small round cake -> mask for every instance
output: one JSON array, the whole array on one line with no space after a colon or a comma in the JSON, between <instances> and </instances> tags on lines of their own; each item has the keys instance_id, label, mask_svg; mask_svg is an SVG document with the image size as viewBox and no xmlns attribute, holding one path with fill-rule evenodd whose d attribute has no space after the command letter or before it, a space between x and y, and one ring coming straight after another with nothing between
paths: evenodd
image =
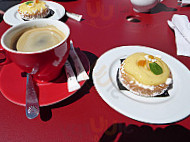
<instances>
[{"instance_id":1,"label":"small round cake","mask_svg":"<svg viewBox=\"0 0 190 142\"><path fill-rule=\"evenodd\" d=\"M172 84L172 75L170 70L166 63L162 61L160 57L155 56L140 52L131 55L126 58L122 63L120 68L119 79L123 86L130 91L135 94L142 96L155 96L163 94Z\"/></svg>"},{"instance_id":2,"label":"small round cake","mask_svg":"<svg viewBox=\"0 0 190 142\"><path fill-rule=\"evenodd\" d=\"M47 16L48 15L50 10L49 9L45 2L44 1L40 1L37 0L33 1L28 1L21 4L18 9L18 13L19 13L22 19L26 20L30 20L39 18L43 18Z\"/></svg>"}]
</instances>

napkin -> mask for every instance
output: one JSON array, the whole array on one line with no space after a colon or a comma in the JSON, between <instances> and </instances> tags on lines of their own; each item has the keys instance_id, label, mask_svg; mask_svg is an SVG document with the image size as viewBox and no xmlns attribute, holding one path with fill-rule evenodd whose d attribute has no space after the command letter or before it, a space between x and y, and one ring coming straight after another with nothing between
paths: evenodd
<instances>
[{"instance_id":1,"label":"napkin","mask_svg":"<svg viewBox=\"0 0 190 142\"><path fill-rule=\"evenodd\" d=\"M187 16L186 15L182 15L174 14L171 21L168 20L168 25L173 29L175 34L175 38L177 49L177 55L189 56L190 58L190 24Z\"/></svg>"}]
</instances>

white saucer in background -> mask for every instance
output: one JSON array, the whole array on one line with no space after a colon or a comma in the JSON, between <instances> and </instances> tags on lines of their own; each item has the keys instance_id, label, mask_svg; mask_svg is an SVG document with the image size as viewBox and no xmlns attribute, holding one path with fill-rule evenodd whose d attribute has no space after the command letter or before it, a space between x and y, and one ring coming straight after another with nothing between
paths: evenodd
<instances>
[{"instance_id":1,"label":"white saucer in background","mask_svg":"<svg viewBox=\"0 0 190 142\"><path fill-rule=\"evenodd\" d=\"M18 10L18 8L20 4L16 5L8 9L5 13L3 17L4 21L8 24L12 26L15 25L25 22L26 22L28 21L24 21L20 16L17 10ZM54 14L50 17L48 18L55 20L61 19L65 14L65 8L61 5L57 3L50 1L46 1L46 4L50 7L48 8L54 11Z\"/></svg>"}]
</instances>

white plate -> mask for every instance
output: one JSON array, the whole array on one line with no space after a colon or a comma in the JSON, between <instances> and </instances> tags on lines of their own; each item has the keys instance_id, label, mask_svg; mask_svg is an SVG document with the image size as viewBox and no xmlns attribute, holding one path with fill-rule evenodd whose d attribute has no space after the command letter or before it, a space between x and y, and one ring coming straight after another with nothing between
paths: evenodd
<instances>
[{"instance_id":1,"label":"white plate","mask_svg":"<svg viewBox=\"0 0 190 142\"><path fill-rule=\"evenodd\" d=\"M117 111L124 115L136 120L143 122L157 124L163 124L175 122L181 120L186 117L190 114L190 97L189 93L190 89L189 90L190 78L190 72L186 66L173 57L169 55L158 50L146 47L140 46L121 46L123 47L118 47L108 51L104 54L98 59L93 71L93 79L95 87L102 98L108 105ZM137 52L143 52L154 55L160 55L163 61L167 63L172 72L173 78L173 88L169 90L170 97L165 99L166 98L152 98L148 98L147 102L144 100L147 99L141 96L142 100L135 99L127 96L127 95L122 93L118 88L116 82L116 76L118 68L120 64L120 59L121 59ZM158 99L158 101L154 100Z\"/></svg>"},{"instance_id":2,"label":"white plate","mask_svg":"<svg viewBox=\"0 0 190 142\"><path fill-rule=\"evenodd\" d=\"M22 19L17 11L20 4L19 4L17 5L16 5L7 10L4 15L3 18L6 23L12 26L12 25L16 25L24 22L27 22ZM51 17L48 18L55 20L61 19L65 14L65 8L61 5L57 3L50 1L46 1L46 3L49 7L51 9L55 12L54 13Z\"/></svg>"}]
</instances>

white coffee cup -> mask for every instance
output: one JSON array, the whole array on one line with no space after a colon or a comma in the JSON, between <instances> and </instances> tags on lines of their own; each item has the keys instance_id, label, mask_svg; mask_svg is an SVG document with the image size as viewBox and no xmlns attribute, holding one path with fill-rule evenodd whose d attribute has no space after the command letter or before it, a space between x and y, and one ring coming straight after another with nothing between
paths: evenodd
<instances>
[{"instance_id":1,"label":"white coffee cup","mask_svg":"<svg viewBox=\"0 0 190 142\"><path fill-rule=\"evenodd\" d=\"M131 2L133 6L133 10L137 12L148 12L160 2L162 0L131 0Z\"/></svg>"}]
</instances>

